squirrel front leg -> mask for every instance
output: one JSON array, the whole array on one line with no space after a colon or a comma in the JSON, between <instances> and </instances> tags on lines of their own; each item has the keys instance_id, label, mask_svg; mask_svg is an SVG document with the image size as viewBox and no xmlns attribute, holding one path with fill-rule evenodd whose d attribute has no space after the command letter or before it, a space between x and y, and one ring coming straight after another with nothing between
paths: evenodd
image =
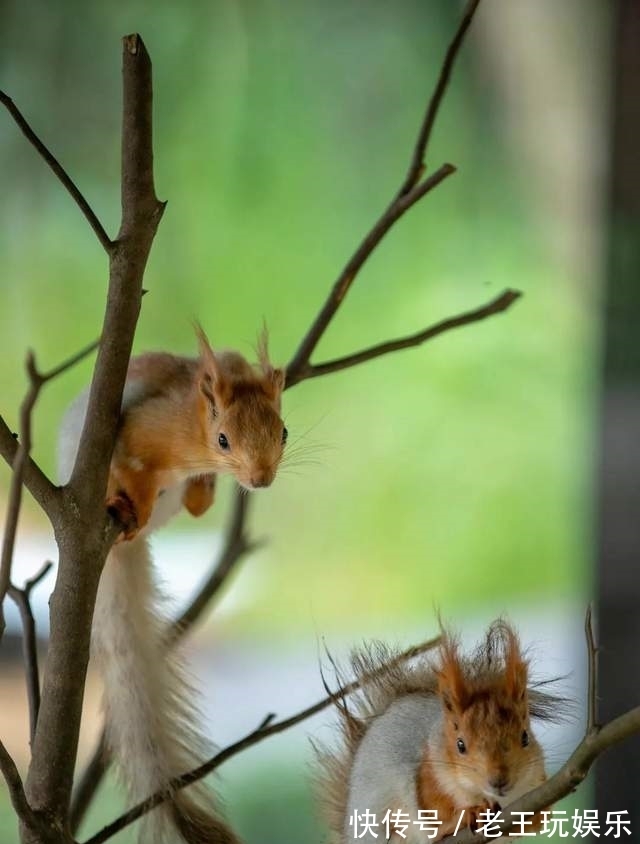
<instances>
[{"instance_id":1,"label":"squirrel front leg","mask_svg":"<svg viewBox=\"0 0 640 844\"><path fill-rule=\"evenodd\" d=\"M110 513L123 524L123 531L116 541L131 541L147 523L151 516L159 491L158 475L151 471L137 471L112 465L108 482L106 506Z\"/></svg>"},{"instance_id":2,"label":"squirrel front leg","mask_svg":"<svg viewBox=\"0 0 640 844\"><path fill-rule=\"evenodd\" d=\"M215 490L216 474L207 474L192 478L187 481L183 495L183 504L190 514L197 518L202 515L212 506L215 496Z\"/></svg>"}]
</instances>

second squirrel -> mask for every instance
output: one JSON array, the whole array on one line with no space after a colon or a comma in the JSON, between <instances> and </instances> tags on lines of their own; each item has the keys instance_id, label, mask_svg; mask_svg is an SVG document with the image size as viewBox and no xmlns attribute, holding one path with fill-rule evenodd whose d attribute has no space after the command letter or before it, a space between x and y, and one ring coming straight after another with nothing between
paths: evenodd
<instances>
[{"instance_id":1,"label":"second squirrel","mask_svg":"<svg viewBox=\"0 0 640 844\"><path fill-rule=\"evenodd\" d=\"M355 715L349 712L345 703L340 704L344 743L340 750L321 752L323 770L320 791L337 842L344 844L357 840L371 843L388 840L418 844L441 839L468 826L475 830L480 813L499 810L546 780L543 752L531 729L531 717L551 720L557 713L558 698L529 688L528 664L513 628L501 619L491 625L481 645L468 657L461 656L458 640L445 631L434 664L424 655L410 665L400 660L383 646L353 656L352 664L361 687ZM540 826L539 812L525 830L531 834Z\"/></svg>"}]
</instances>

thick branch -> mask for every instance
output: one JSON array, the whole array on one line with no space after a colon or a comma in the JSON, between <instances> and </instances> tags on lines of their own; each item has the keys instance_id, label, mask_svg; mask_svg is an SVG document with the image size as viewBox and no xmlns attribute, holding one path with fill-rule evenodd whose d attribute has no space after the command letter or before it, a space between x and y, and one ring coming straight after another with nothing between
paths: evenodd
<instances>
[{"instance_id":1,"label":"thick branch","mask_svg":"<svg viewBox=\"0 0 640 844\"><path fill-rule=\"evenodd\" d=\"M142 278L153 239L165 206L156 198L153 179L151 62L141 39L137 34L123 38L122 202L122 222L118 236L110 255L109 290L101 343L89 397L87 417L80 440L76 461L69 485L77 497L90 506L103 508L109 464L121 405L123 388L142 296Z\"/></svg>"},{"instance_id":2,"label":"thick branch","mask_svg":"<svg viewBox=\"0 0 640 844\"><path fill-rule=\"evenodd\" d=\"M343 686L311 706L288 718L274 722L275 714L268 714L260 725L238 741L219 752L211 759L192 771L171 780L168 789L157 793L138 804L85 842L85 844L101 844L169 798L175 791L183 789L206 776L230 758L271 736L285 731L317 714L339 700L359 689L363 683L375 676L379 672L375 671ZM442 638L438 636L419 645L410 648L396 657L392 663L408 660L437 646ZM385 670L389 666L384 666L378 670Z\"/></svg>"},{"instance_id":3,"label":"thick branch","mask_svg":"<svg viewBox=\"0 0 640 844\"><path fill-rule=\"evenodd\" d=\"M106 514L104 504L109 465L119 417L123 387L142 295L142 280L147 258L164 206L156 198L153 186L151 62L140 38L136 35L124 38L123 59L122 220L118 238L110 250L109 290L100 346L89 397L87 414L71 479L63 491L64 518L54 523L60 554L56 586L50 602L51 632L40 709L33 745L32 761L27 779L27 793L31 806L66 825L77 747L89 649L91 623L101 569L115 530Z\"/></svg>"},{"instance_id":4,"label":"thick branch","mask_svg":"<svg viewBox=\"0 0 640 844\"><path fill-rule=\"evenodd\" d=\"M507 310L522 294L516 290L506 290L495 299L478 308L444 320L431 326L416 334L379 344L364 350L337 359L314 365L309 365L300 375L299 380L306 380L339 371L396 351L420 345L443 333L484 319Z\"/></svg>"},{"instance_id":5,"label":"thick branch","mask_svg":"<svg viewBox=\"0 0 640 844\"><path fill-rule=\"evenodd\" d=\"M79 207L105 250L109 253L112 243L101 223L80 191L64 169L35 133L10 97L0 90L0 100L5 106L20 129L61 182Z\"/></svg>"}]
</instances>

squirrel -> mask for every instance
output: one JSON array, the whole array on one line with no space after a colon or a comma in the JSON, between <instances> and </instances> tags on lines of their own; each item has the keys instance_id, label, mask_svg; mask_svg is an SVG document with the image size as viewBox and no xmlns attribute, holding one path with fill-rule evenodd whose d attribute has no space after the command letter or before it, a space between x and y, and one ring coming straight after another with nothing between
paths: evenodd
<instances>
[{"instance_id":1,"label":"squirrel","mask_svg":"<svg viewBox=\"0 0 640 844\"><path fill-rule=\"evenodd\" d=\"M543 752L531 729L531 718L550 720L562 716L563 699L529 687L529 667L514 629L501 618L491 624L482 642L468 658L461 655L458 638L444 630L435 662L424 654L410 664L382 644L353 654L351 661L359 691L356 715L348 710L344 699L335 701L340 714L342 739L339 750L319 748L319 795L336 842L378 842L386 840L419 844L441 839L467 827L477 830L479 821L488 821L487 809L494 813L546 780ZM537 812L523 830L530 834L540 828L542 815Z\"/></svg>"},{"instance_id":2,"label":"squirrel","mask_svg":"<svg viewBox=\"0 0 640 844\"><path fill-rule=\"evenodd\" d=\"M104 680L104 703L107 740L134 802L166 786L170 779L198 765L206 755L207 742L197 732L192 690L177 655L165 647L167 626L161 610L163 597L155 581L147 536L185 507L193 516L200 516L213 504L216 474L229 473L247 490L269 486L276 475L288 434L280 415L280 402L285 380L284 370L273 367L269 361L265 331L258 346L259 364L254 368L236 351L213 351L202 329L196 325L200 353L196 359L151 352L131 359L125 384L120 421L109 473L106 505L124 527L108 555L101 576L93 619L91 650ZM157 844L175 840L176 832L189 844L238 844L238 839L219 816L205 787L198 782L147 814L141 840ZM88 389L70 406L61 426L59 441L59 474L63 482L70 477L88 403Z\"/></svg>"}]
</instances>

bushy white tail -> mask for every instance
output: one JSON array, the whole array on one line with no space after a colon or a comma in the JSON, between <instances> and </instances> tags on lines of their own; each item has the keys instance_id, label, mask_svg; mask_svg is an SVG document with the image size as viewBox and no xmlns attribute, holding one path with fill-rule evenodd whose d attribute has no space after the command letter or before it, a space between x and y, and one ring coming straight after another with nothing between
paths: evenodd
<instances>
[{"instance_id":1,"label":"bushy white tail","mask_svg":"<svg viewBox=\"0 0 640 844\"><path fill-rule=\"evenodd\" d=\"M153 579L152 564L146 537L139 537L133 541L119 543L110 552L102 574L94 616L92 651L104 680L104 701L108 742L133 801L137 802L166 786L170 779L195 767L208 756L207 744L194 727L196 716L191 702L194 696L176 658L166 647L166 623L161 612L162 597ZM214 814L209 792L198 783L175 794L172 800L150 813L142 839L156 844L175 839L175 827L189 844L236 844L237 838Z\"/></svg>"}]
</instances>

